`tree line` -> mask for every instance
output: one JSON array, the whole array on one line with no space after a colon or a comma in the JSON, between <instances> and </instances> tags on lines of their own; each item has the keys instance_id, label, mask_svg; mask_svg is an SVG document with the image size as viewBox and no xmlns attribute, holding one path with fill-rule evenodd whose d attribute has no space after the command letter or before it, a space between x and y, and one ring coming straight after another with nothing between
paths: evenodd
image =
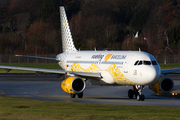
<instances>
[{"instance_id":1,"label":"tree line","mask_svg":"<svg viewBox=\"0 0 180 120\"><path fill-rule=\"evenodd\" d=\"M159 54L168 52L173 53L179 53L180 41L180 0L37 0L0 0L0 54L45 54L58 53L62 52L59 10L59 6L61 5L65 6L66 11L75 45L77 49L86 50L90 49L91 50L97 49L98 50L138 50L140 47L142 51L149 52L153 54ZM134 36L138 31L138 37Z\"/></svg>"}]
</instances>

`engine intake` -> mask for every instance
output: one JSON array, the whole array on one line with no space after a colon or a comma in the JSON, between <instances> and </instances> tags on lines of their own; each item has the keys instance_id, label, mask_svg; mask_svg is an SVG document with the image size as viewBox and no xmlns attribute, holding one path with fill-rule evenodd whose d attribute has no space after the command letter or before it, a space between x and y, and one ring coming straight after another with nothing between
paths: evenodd
<instances>
[{"instance_id":1,"label":"engine intake","mask_svg":"<svg viewBox=\"0 0 180 120\"><path fill-rule=\"evenodd\" d=\"M157 82L151 85L149 85L149 88L155 92L158 93L162 94L165 93L170 93L172 91L174 84L173 80L167 77L161 77Z\"/></svg>"},{"instance_id":2,"label":"engine intake","mask_svg":"<svg viewBox=\"0 0 180 120\"><path fill-rule=\"evenodd\" d=\"M84 91L86 85L84 80L82 78L78 77L69 77L65 79L61 84L61 88L66 92L70 94L78 94Z\"/></svg>"}]
</instances>

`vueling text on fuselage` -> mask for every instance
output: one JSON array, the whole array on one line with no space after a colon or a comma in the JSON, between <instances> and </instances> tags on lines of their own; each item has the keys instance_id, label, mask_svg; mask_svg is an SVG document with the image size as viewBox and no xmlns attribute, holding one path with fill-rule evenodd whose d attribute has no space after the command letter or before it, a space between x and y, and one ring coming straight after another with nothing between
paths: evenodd
<instances>
[{"instance_id":1,"label":"vueling text on fuselage","mask_svg":"<svg viewBox=\"0 0 180 120\"><path fill-rule=\"evenodd\" d=\"M110 58L113 59L126 59L127 55L114 55Z\"/></svg>"},{"instance_id":2,"label":"vueling text on fuselage","mask_svg":"<svg viewBox=\"0 0 180 120\"><path fill-rule=\"evenodd\" d=\"M93 59L101 59L105 56L100 54L98 55L94 55L90 58Z\"/></svg>"},{"instance_id":3,"label":"vueling text on fuselage","mask_svg":"<svg viewBox=\"0 0 180 120\"><path fill-rule=\"evenodd\" d=\"M126 59L127 55L112 55L110 59ZM106 55L102 55L101 54L97 55L92 55L91 59L101 59Z\"/></svg>"}]
</instances>

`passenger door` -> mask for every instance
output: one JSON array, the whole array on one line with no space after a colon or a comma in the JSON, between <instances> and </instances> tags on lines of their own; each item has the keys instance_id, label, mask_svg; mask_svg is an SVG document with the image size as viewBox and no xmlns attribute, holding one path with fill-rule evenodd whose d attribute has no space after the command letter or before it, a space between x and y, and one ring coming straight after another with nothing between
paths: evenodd
<instances>
[{"instance_id":1,"label":"passenger door","mask_svg":"<svg viewBox=\"0 0 180 120\"><path fill-rule=\"evenodd\" d=\"M129 63L132 57L132 55L128 56L125 60L124 65L124 73L128 73L128 69Z\"/></svg>"}]
</instances>

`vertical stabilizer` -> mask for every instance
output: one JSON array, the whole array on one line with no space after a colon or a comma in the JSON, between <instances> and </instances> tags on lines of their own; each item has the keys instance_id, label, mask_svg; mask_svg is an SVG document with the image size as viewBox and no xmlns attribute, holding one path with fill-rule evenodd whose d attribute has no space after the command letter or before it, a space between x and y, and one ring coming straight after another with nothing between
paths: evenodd
<instances>
[{"instance_id":1,"label":"vertical stabilizer","mask_svg":"<svg viewBox=\"0 0 180 120\"><path fill-rule=\"evenodd\" d=\"M65 10L64 6L60 6L60 13L61 27L62 38L63 52L66 52L77 51L77 50L74 45L74 44L70 30L70 29L67 18L65 11Z\"/></svg>"}]
</instances>

